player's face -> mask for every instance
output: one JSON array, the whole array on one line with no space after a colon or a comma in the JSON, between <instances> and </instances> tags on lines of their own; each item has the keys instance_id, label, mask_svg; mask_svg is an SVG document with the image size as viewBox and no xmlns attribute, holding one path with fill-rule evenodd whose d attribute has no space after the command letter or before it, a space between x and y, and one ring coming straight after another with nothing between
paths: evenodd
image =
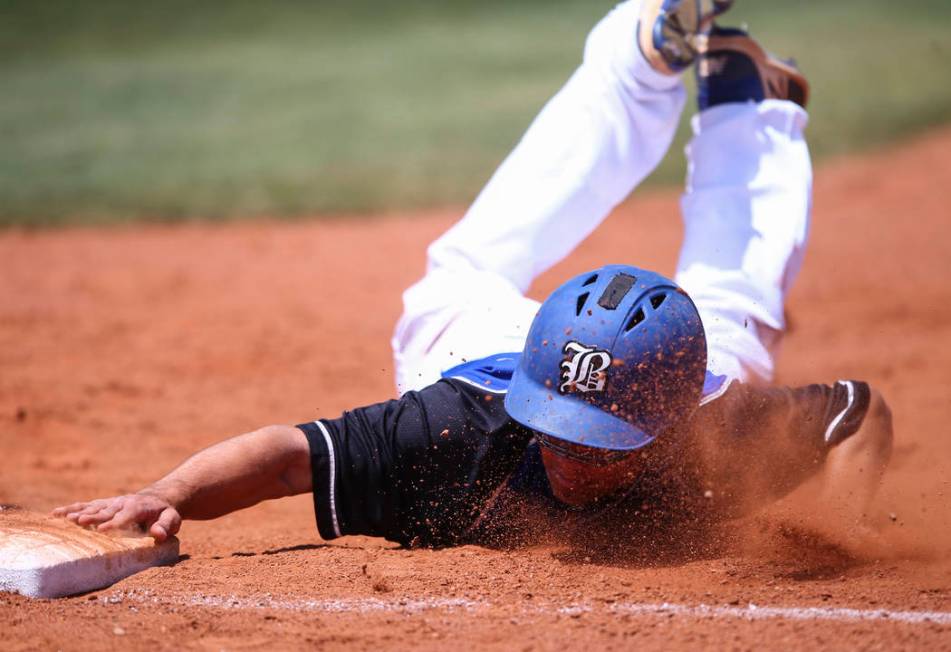
<instances>
[{"instance_id":1,"label":"player's face","mask_svg":"<svg viewBox=\"0 0 951 652\"><path fill-rule=\"evenodd\" d=\"M538 439L544 466L554 494L558 499L567 504L581 506L603 496L613 493L630 484L637 475L640 465L640 456L632 452L620 452L581 446L539 435Z\"/></svg>"},{"instance_id":2,"label":"player's face","mask_svg":"<svg viewBox=\"0 0 951 652\"><path fill-rule=\"evenodd\" d=\"M630 451L619 451L593 447L575 443L538 433L536 439L541 447L555 453L561 457L594 466L606 466L624 459L629 455Z\"/></svg>"}]
</instances>

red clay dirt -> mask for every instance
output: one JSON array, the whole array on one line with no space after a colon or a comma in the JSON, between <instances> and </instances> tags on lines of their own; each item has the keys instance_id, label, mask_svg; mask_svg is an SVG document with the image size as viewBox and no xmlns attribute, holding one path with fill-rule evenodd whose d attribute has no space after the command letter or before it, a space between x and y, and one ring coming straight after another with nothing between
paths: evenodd
<instances>
[{"instance_id":1,"label":"red clay dirt","mask_svg":"<svg viewBox=\"0 0 951 652\"><path fill-rule=\"evenodd\" d=\"M317 538L309 496L266 504L215 522L186 524L181 535L183 558L173 567L152 569L103 591L64 600L42 602L0 593L0 630L5 650L70 648L347 649L480 647L489 649L626 648L681 650L706 646L724 649L780 648L951 649L951 623L883 616L861 621L833 609L951 612L951 439L947 428L951 415L951 203L950 129L899 147L831 163L818 170L811 247L789 307L793 325L780 360L779 380L790 384L860 377L880 386L894 410L897 446L874 517L884 542L868 560L774 522L769 514L725 527L723 540L682 555L663 554L663 546L628 559L546 542L503 551L470 546L439 551L398 549L377 539L347 538L326 545ZM135 490L168 470L195 448L265 424L301 422L394 395L388 338L400 307L400 291L423 272L425 245L457 217L459 210L371 219L0 232L0 501L45 511L65 502ZM607 262L629 262L671 273L681 232L676 193L636 194L568 260L541 278L532 294L542 297L568 275ZM748 604L791 609L758 618ZM668 602L684 608L646 607Z\"/></svg>"}]
</instances>

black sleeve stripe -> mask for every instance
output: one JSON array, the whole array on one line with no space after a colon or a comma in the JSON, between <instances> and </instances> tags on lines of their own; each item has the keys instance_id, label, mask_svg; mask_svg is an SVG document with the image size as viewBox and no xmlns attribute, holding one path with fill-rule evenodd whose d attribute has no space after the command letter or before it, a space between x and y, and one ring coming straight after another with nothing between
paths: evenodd
<instances>
[{"instance_id":1,"label":"black sleeve stripe","mask_svg":"<svg viewBox=\"0 0 951 652\"><path fill-rule=\"evenodd\" d=\"M839 444L858 430L864 420L870 404L870 388L865 382L839 380L833 391L832 402L838 405L844 403L844 406L829 423L824 434L824 439L827 445L832 446Z\"/></svg>"},{"instance_id":2,"label":"black sleeve stripe","mask_svg":"<svg viewBox=\"0 0 951 652\"><path fill-rule=\"evenodd\" d=\"M342 536L336 509L336 487L337 479L336 458L332 439L325 425L320 420L296 426L307 436L310 451L314 509L319 533L325 541Z\"/></svg>"}]
</instances>

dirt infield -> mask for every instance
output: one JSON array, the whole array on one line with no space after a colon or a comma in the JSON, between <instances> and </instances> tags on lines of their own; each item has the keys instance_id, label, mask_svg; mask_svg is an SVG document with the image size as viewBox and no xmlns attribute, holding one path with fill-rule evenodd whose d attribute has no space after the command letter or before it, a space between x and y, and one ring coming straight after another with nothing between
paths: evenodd
<instances>
[{"instance_id":1,"label":"dirt infield","mask_svg":"<svg viewBox=\"0 0 951 652\"><path fill-rule=\"evenodd\" d=\"M949 207L951 129L901 147L831 164L818 171L811 247L789 308L793 326L780 361L780 381L794 383L856 376L880 386L895 412L896 449L876 518L883 531L870 560L848 555L841 548L788 527L791 517L773 514L730 525L721 541L684 554L601 556L598 551L546 544L502 551L471 547L406 551L373 539L347 538L327 545L317 539L309 497L272 503L211 523L187 523L182 533L182 560L174 567L150 570L101 592L49 603L0 594L0 636L4 650L184 647L190 649L478 647L523 650L586 646L592 649L786 648L951 649L951 438L947 427L951 416L951 211ZM422 273L425 245L457 216L449 211L419 216L391 215L372 220L136 227L0 233L0 501L44 510L67 501L133 490L164 472L194 448L267 423L297 423L393 395L389 335L399 309L399 291ZM541 297L567 275L607 262L632 262L671 273L681 230L675 193L640 195L616 214L566 262L544 277L532 292Z\"/></svg>"}]
</instances>

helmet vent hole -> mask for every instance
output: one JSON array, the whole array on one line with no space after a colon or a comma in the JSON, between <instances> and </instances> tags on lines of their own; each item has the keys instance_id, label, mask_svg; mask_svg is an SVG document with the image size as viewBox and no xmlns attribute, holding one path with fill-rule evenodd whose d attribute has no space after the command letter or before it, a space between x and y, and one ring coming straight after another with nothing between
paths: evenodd
<instances>
[{"instance_id":1,"label":"helmet vent hole","mask_svg":"<svg viewBox=\"0 0 951 652\"><path fill-rule=\"evenodd\" d=\"M591 293L586 292L578 296L576 306L576 316L580 316L581 313L590 294Z\"/></svg>"},{"instance_id":2,"label":"helmet vent hole","mask_svg":"<svg viewBox=\"0 0 951 652\"><path fill-rule=\"evenodd\" d=\"M663 304L666 298L667 294L657 294L650 298L650 302L652 306L652 308L656 310L658 308Z\"/></svg>"},{"instance_id":3,"label":"helmet vent hole","mask_svg":"<svg viewBox=\"0 0 951 652\"><path fill-rule=\"evenodd\" d=\"M591 276L582 284L582 288L593 284L597 281L598 277L598 274L595 274Z\"/></svg>"},{"instance_id":4,"label":"helmet vent hole","mask_svg":"<svg viewBox=\"0 0 951 652\"><path fill-rule=\"evenodd\" d=\"M632 315L625 328L625 333L630 331L639 324L645 320L645 314L642 308L638 308L633 315Z\"/></svg>"}]
</instances>

